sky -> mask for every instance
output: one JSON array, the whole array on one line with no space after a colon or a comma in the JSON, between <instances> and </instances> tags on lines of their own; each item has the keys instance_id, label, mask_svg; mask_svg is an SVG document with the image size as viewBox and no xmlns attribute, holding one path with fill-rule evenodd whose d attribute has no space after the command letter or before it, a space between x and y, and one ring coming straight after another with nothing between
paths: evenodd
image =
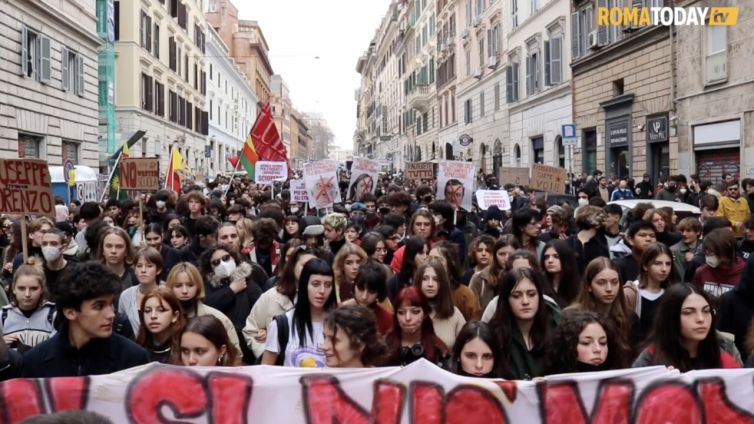
<instances>
[{"instance_id":1,"label":"sky","mask_svg":"<svg viewBox=\"0 0 754 424\"><path fill-rule=\"evenodd\" d=\"M269 58L274 72L282 76L288 87L294 108L300 112L320 112L335 135L335 144L345 148L352 148L354 132L357 124L355 90L359 88L361 79L355 69L358 59L367 49L390 4L390 0L233 0L234 5L239 9L239 19L258 21L269 47Z\"/></svg>"}]
</instances>

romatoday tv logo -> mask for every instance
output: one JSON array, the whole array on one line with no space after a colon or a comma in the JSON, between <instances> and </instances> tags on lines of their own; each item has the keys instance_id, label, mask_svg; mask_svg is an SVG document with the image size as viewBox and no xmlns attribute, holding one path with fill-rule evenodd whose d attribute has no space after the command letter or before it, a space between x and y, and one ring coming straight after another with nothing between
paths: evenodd
<instances>
[{"instance_id":1,"label":"romatoday tv logo","mask_svg":"<svg viewBox=\"0 0 754 424\"><path fill-rule=\"evenodd\" d=\"M642 26L659 25L668 26L672 25L687 26L731 26L736 25L739 11L738 7L666 7L616 8L597 7L597 22L599 26Z\"/></svg>"}]
</instances>

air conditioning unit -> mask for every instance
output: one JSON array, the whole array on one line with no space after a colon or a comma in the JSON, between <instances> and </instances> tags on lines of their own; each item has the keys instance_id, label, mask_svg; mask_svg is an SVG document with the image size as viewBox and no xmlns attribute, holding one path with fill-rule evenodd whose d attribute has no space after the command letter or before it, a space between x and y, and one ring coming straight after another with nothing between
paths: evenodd
<instances>
[{"instance_id":1,"label":"air conditioning unit","mask_svg":"<svg viewBox=\"0 0 754 424\"><path fill-rule=\"evenodd\" d=\"M706 82L712 82L724 80L727 76L726 63L726 56L724 52L711 55L706 58L706 74L705 76Z\"/></svg>"},{"instance_id":2,"label":"air conditioning unit","mask_svg":"<svg viewBox=\"0 0 754 424\"><path fill-rule=\"evenodd\" d=\"M596 30L589 33L588 34L588 39L587 43L589 48L592 49L597 49L601 47L599 43L598 35Z\"/></svg>"},{"instance_id":3,"label":"air conditioning unit","mask_svg":"<svg viewBox=\"0 0 754 424\"><path fill-rule=\"evenodd\" d=\"M481 23L481 19L478 17L474 17L472 21L472 25L475 27L478 27Z\"/></svg>"},{"instance_id":4,"label":"air conditioning unit","mask_svg":"<svg viewBox=\"0 0 754 424\"><path fill-rule=\"evenodd\" d=\"M477 79L481 79L482 75L482 69L480 68L476 68L472 76Z\"/></svg>"},{"instance_id":5,"label":"air conditioning unit","mask_svg":"<svg viewBox=\"0 0 754 424\"><path fill-rule=\"evenodd\" d=\"M213 1L214 2L210 2L209 7L209 12L211 13L215 13L217 10L217 6L215 2Z\"/></svg>"},{"instance_id":6,"label":"air conditioning unit","mask_svg":"<svg viewBox=\"0 0 754 424\"><path fill-rule=\"evenodd\" d=\"M494 69L497 67L498 63L498 57L495 55L493 55L488 58L488 68L493 69Z\"/></svg>"},{"instance_id":7,"label":"air conditioning unit","mask_svg":"<svg viewBox=\"0 0 754 424\"><path fill-rule=\"evenodd\" d=\"M467 39L470 33L470 31L467 27L466 29L464 29L462 33L462 37L463 39Z\"/></svg>"}]
</instances>

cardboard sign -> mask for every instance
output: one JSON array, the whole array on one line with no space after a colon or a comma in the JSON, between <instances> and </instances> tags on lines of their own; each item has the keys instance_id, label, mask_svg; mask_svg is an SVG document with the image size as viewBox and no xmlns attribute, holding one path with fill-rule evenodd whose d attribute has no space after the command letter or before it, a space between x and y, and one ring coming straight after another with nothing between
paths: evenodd
<instances>
[{"instance_id":1,"label":"cardboard sign","mask_svg":"<svg viewBox=\"0 0 754 424\"><path fill-rule=\"evenodd\" d=\"M32 416L66 410L86 410L104 415L116 424L174 422L211 423L284 423L288 424L359 423L421 424L436 423L525 423L529 424L618 423L750 423L754 404L753 369L711 369L682 373L660 366L599 372L586 372L548 376L538 381L491 379L460 376L443 370L422 359L405 367L312 369L266 366L229 367L183 367L154 363L113 374L45 379L16 379L0 383L5 407L0 422L16 423Z\"/></svg>"},{"instance_id":2,"label":"cardboard sign","mask_svg":"<svg viewBox=\"0 0 754 424\"><path fill-rule=\"evenodd\" d=\"M375 188L379 172L381 166L379 161L362 158L354 158L351 169L351 177L349 185L347 198L355 202L359 202L364 194L369 193L374 193Z\"/></svg>"},{"instance_id":3,"label":"cardboard sign","mask_svg":"<svg viewBox=\"0 0 754 424\"><path fill-rule=\"evenodd\" d=\"M487 210L490 206L495 205L501 210L509 210L511 209L509 196L507 190L476 190L476 196L479 208L482 210Z\"/></svg>"},{"instance_id":4,"label":"cardboard sign","mask_svg":"<svg viewBox=\"0 0 754 424\"><path fill-rule=\"evenodd\" d=\"M310 200L309 199L308 194L304 180L290 180L290 186L291 202L306 203Z\"/></svg>"},{"instance_id":5,"label":"cardboard sign","mask_svg":"<svg viewBox=\"0 0 754 424\"><path fill-rule=\"evenodd\" d=\"M556 193L565 194L565 189L566 177L567 172L565 169L556 167L537 164L534 164L532 168L532 175L530 187L535 190Z\"/></svg>"},{"instance_id":6,"label":"cardboard sign","mask_svg":"<svg viewBox=\"0 0 754 424\"><path fill-rule=\"evenodd\" d=\"M119 178L120 188L126 190L143 190L147 191L154 190L159 190L159 159L155 158L126 158L121 160L119 167Z\"/></svg>"},{"instance_id":7,"label":"cardboard sign","mask_svg":"<svg viewBox=\"0 0 754 424\"><path fill-rule=\"evenodd\" d=\"M456 208L462 208L470 212L472 206L472 193L474 188L475 174L475 166L472 162L456 161L443 161L438 163L438 173L436 198L445 200Z\"/></svg>"},{"instance_id":8,"label":"cardboard sign","mask_svg":"<svg viewBox=\"0 0 754 424\"><path fill-rule=\"evenodd\" d=\"M304 166L304 180L308 195L309 203L310 207L317 208L328 208L341 201L341 196L337 176L338 162L334 160L319 160L321 161L310 162Z\"/></svg>"},{"instance_id":9,"label":"cardboard sign","mask_svg":"<svg viewBox=\"0 0 754 424\"><path fill-rule=\"evenodd\" d=\"M270 184L276 181L285 181L288 176L288 168L286 162L258 161L255 165L255 177L254 179L257 184Z\"/></svg>"},{"instance_id":10,"label":"cardboard sign","mask_svg":"<svg viewBox=\"0 0 754 424\"><path fill-rule=\"evenodd\" d=\"M406 179L411 180L434 179L434 168L432 162L407 162L406 165Z\"/></svg>"},{"instance_id":11,"label":"cardboard sign","mask_svg":"<svg viewBox=\"0 0 754 424\"><path fill-rule=\"evenodd\" d=\"M528 186L530 183L529 168L505 167L501 167L500 170L498 179L500 187L506 184L511 184L524 186Z\"/></svg>"},{"instance_id":12,"label":"cardboard sign","mask_svg":"<svg viewBox=\"0 0 754 424\"><path fill-rule=\"evenodd\" d=\"M55 205L52 193L52 183L47 162L43 160L33 159L0 159L0 212L19 214L55 215Z\"/></svg>"}]
</instances>

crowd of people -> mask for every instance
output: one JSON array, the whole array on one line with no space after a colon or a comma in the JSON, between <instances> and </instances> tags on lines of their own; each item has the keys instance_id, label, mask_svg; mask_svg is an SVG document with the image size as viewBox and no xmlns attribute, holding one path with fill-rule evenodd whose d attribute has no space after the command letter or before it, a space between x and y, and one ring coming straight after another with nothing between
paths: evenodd
<instances>
[{"instance_id":1,"label":"crowd of people","mask_svg":"<svg viewBox=\"0 0 754 424\"><path fill-rule=\"evenodd\" d=\"M374 190L321 211L292 201L287 183L273 191L240 177L199 186L188 184L180 194L165 190L145 196L143 214L134 200L58 204L55 219L38 217L28 222L28 259L22 253L21 216L3 216L0 243L2 251L0 378L74 376L111 373L153 361L190 366L275 365L293 367L355 367L404 366L421 358L464 376L530 379L557 373L606 370L662 364L682 371L754 365L754 255L754 181L725 178L718 186L679 175L659 185L607 179L599 174L579 182L576 201L552 204L526 187L498 184L493 177L479 181L485 188L508 190L511 209L462 210L435 198L432 183L405 184L399 178L381 177ZM700 206L701 216L678 217L674 208L656 208L648 201L628 210L608 201L629 198L671 200Z\"/></svg>"}]
</instances>

